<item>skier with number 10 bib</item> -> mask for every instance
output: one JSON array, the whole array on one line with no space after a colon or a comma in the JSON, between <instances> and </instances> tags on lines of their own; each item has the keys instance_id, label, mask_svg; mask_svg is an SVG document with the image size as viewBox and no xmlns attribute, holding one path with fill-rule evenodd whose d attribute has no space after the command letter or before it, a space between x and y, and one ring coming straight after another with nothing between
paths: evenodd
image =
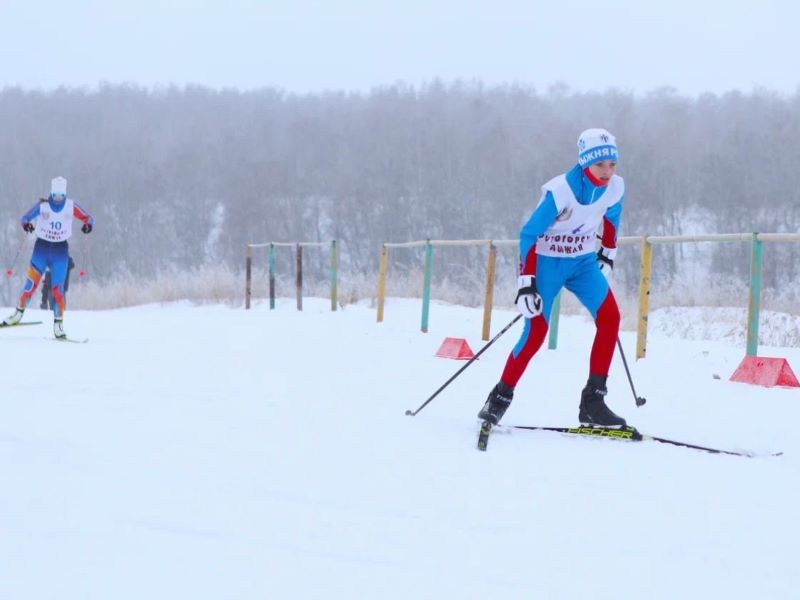
<instances>
[{"instance_id":1,"label":"skier with number 10 bib","mask_svg":"<svg viewBox=\"0 0 800 600\"><path fill-rule=\"evenodd\" d=\"M25 308L35 292L43 273L49 268L51 275L51 291L53 299L54 325L54 334L57 339L66 339L66 334L63 327L63 316L65 308L64 286L68 268L69 256L68 240L71 236L74 217L82 222L81 230L85 235L92 232L94 220L76 201L67 197L66 190L67 180L62 177L56 177L51 182L51 191L47 199L41 199L19 220L26 234L35 232L37 238L33 251L24 286L15 313L3 321L3 325L8 326L16 325L22 318Z\"/></svg>"},{"instance_id":2,"label":"skier with number 10 bib","mask_svg":"<svg viewBox=\"0 0 800 600\"><path fill-rule=\"evenodd\" d=\"M579 419L582 424L619 428L627 426L625 420L611 411L605 403L606 384L620 324L620 312L603 270L609 271L613 268L617 236L623 204L624 180L615 173L618 157L616 140L607 130L594 128L585 131L578 137L578 163L569 171L552 179L543 185L541 198L534 212L520 232L520 269L516 306L526 320L521 337L509 356L499 382L494 386L478 417L496 425L511 404L515 387L531 359L540 348L546 336L553 301L563 286L574 294L592 315L596 325L596 333L590 355L589 376L580 398ZM598 251L596 237L602 228L601 243Z\"/></svg>"}]
</instances>

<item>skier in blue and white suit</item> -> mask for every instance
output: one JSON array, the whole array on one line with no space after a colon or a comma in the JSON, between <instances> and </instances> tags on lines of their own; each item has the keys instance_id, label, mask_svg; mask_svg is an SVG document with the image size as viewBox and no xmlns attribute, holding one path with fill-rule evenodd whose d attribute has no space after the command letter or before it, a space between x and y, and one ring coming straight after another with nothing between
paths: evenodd
<instances>
[{"instance_id":1,"label":"skier in blue and white suit","mask_svg":"<svg viewBox=\"0 0 800 600\"><path fill-rule=\"evenodd\" d=\"M73 219L82 221L81 231L87 235L93 230L94 220L76 201L66 196L67 179L57 176L51 182L51 192L47 199L41 199L22 216L20 223L26 233L35 233L37 238L33 251L25 282L15 313L3 321L3 326L13 326L20 322L27 304L33 296L45 270L50 268L52 297L55 301L53 308L54 316L54 335L59 339L66 337L63 327L63 316L65 309L64 285L67 274L69 258L68 240L71 236Z\"/></svg>"},{"instance_id":2,"label":"skier in blue and white suit","mask_svg":"<svg viewBox=\"0 0 800 600\"><path fill-rule=\"evenodd\" d=\"M602 271L613 268L617 236L624 199L624 180L615 174L618 152L614 136L604 129L589 129L580 134L578 141L578 163L569 171L550 180L542 186L542 196L533 214L520 232L520 270L517 308L526 319L522 336L508 358L499 382L491 391L479 417L496 424L510 405L514 389L531 359L541 346L546 336L553 301L563 286L574 293L595 319L596 333L590 357L589 377L581 396L579 419L581 423L621 428L627 423L605 405L606 383L619 329L620 315L614 296ZM597 237L602 228L601 247L597 249Z\"/></svg>"}]
</instances>

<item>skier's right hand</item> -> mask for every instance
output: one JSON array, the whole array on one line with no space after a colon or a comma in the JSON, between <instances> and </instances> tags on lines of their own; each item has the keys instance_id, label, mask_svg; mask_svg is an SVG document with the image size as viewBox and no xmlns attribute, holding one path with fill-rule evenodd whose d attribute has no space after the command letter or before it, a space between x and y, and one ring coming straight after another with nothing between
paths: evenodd
<instances>
[{"instance_id":1,"label":"skier's right hand","mask_svg":"<svg viewBox=\"0 0 800 600\"><path fill-rule=\"evenodd\" d=\"M515 301L518 311L526 318L531 319L542 314L542 299L537 290L535 276L531 275L521 275L518 279L518 293Z\"/></svg>"},{"instance_id":2,"label":"skier's right hand","mask_svg":"<svg viewBox=\"0 0 800 600\"><path fill-rule=\"evenodd\" d=\"M26 222L22 224L22 227L26 233L32 233L35 229L34 225L30 222Z\"/></svg>"},{"instance_id":3,"label":"skier's right hand","mask_svg":"<svg viewBox=\"0 0 800 600\"><path fill-rule=\"evenodd\" d=\"M602 273L608 277L613 270L615 256L617 251L616 248L609 248L602 246L596 254L599 267Z\"/></svg>"}]
</instances>

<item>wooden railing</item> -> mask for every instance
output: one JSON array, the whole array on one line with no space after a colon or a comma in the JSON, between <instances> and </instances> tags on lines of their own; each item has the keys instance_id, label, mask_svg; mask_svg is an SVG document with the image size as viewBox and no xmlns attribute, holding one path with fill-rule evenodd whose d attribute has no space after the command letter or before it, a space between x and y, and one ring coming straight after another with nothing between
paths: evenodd
<instances>
[{"instance_id":1,"label":"wooden railing","mask_svg":"<svg viewBox=\"0 0 800 600\"><path fill-rule=\"evenodd\" d=\"M717 234L682 236L640 236L620 237L618 245L640 245L641 249L636 358L646 357L647 323L649 311L650 285L652 270L652 249L653 245L699 242L749 242L751 246L751 261L749 285L746 354L757 355L762 263L762 243L767 242L800 242L800 234L744 233L740 234ZM495 278L496 248L500 246L518 246L518 240L428 240L400 243L385 243L381 245L377 297L377 322L383 322L388 258L390 248L425 247L423 279L421 331L427 332L429 327L430 288L433 264L433 247L454 246L486 246L488 250L482 331L482 340L489 340ZM554 300L550 318L549 347L554 350L557 346L560 293Z\"/></svg>"},{"instance_id":2,"label":"wooden railing","mask_svg":"<svg viewBox=\"0 0 800 600\"><path fill-rule=\"evenodd\" d=\"M336 312L338 303L338 274L339 254L337 241L333 239L330 243L320 242L280 242L252 243L246 245L245 292L245 309L250 309L252 292L252 263L253 249L260 248L269 248L268 256L269 274L269 306L271 310L275 308L276 292L276 247L286 247L295 248L295 281L297 310L302 310L303 300L302 288L303 284L303 248L310 247L330 248L330 288L331 310Z\"/></svg>"}]
</instances>

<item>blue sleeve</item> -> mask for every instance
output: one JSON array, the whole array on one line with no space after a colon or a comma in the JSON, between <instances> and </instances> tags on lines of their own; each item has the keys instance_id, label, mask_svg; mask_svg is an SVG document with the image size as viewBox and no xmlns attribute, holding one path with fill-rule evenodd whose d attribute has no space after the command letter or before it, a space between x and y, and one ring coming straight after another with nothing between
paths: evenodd
<instances>
[{"instance_id":1,"label":"blue sleeve","mask_svg":"<svg viewBox=\"0 0 800 600\"><path fill-rule=\"evenodd\" d=\"M31 222L39 216L40 212L40 202L37 202L34 206L21 217L20 222L23 224Z\"/></svg>"},{"instance_id":2,"label":"blue sleeve","mask_svg":"<svg viewBox=\"0 0 800 600\"><path fill-rule=\"evenodd\" d=\"M528 255L538 239L550 226L557 218L558 212L552 192L547 191L546 196L533 213L521 230L520 235L520 258L523 265L527 264Z\"/></svg>"}]
</instances>

